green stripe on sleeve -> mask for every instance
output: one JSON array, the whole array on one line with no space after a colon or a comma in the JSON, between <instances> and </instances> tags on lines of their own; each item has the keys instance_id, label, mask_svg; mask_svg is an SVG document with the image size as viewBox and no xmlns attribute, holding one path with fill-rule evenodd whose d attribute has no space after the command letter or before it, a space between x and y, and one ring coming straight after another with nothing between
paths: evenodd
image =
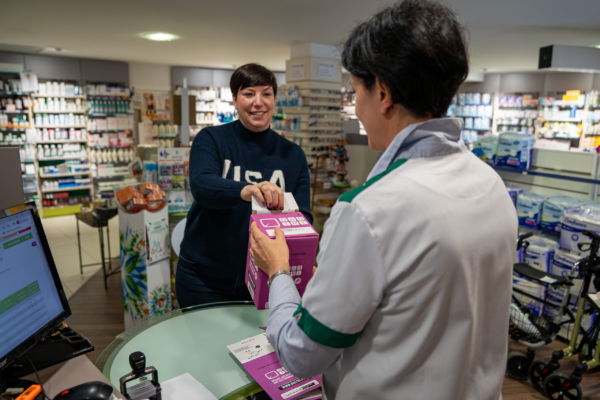
<instances>
[{"instance_id":1,"label":"green stripe on sleeve","mask_svg":"<svg viewBox=\"0 0 600 400\"><path fill-rule=\"evenodd\" d=\"M312 340L323 345L335 348L347 348L353 346L356 342L360 334L361 333L349 334L339 332L329 328L321 323L316 319L300 304L293 316L300 314L297 324L307 336Z\"/></svg>"},{"instance_id":2,"label":"green stripe on sleeve","mask_svg":"<svg viewBox=\"0 0 600 400\"><path fill-rule=\"evenodd\" d=\"M343 194L339 197L339 201L350 202L359 194L373 184L385 176L389 173L403 164L408 160L406 159L399 159L392 164L388 169L382 172L369 180L362 186L360 186L350 191Z\"/></svg>"}]
</instances>

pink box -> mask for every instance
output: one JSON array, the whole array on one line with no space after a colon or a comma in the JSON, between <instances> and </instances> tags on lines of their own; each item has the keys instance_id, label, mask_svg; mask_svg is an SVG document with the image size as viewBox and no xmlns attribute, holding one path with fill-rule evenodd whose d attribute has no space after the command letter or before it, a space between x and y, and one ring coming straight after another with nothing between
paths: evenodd
<instances>
[{"instance_id":1,"label":"pink box","mask_svg":"<svg viewBox=\"0 0 600 400\"><path fill-rule=\"evenodd\" d=\"M255 221L261 231L271 238L275 238L275 227L279 226L285 234L290 253L290 271L300 295L302 297L308 282L312 276L318 242L318 234L302 213L298 212L283 213L251 214L250 219L250 226ZM267 283L268 275L257 267L248 250L246 268L245 281L252 298L258 310L269 309L269 289ZM250 242L248 248L250 249Z\"/></svg>"}]
</instances>

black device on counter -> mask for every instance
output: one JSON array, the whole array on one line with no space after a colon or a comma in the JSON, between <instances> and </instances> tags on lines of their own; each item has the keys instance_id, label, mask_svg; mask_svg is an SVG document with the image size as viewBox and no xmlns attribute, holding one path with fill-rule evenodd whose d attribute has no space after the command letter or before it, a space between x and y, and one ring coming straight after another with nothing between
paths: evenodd
<instances>
[{"instance_id":1,"label":"black device on counter","mask_svg":"<svg viewBox=\"0 0 600 400\"><path fill-rule=\"evenodd\" d=\"M64 325L60 328L66 318L72 314L62 286L38 212L33 201L22 205L0 211L0 325L3 330L0 340L0 393L13 380L33 372L32 364L39 370L77 356L93 349L89 341Z\"/></svg>"},{"instance_id":2,"label":"black device on counter","mask_svg":"<svg viewBox=\"0 0 600 400\"><path fill-rule=\"evenodd\" d=\"M161 388L158 379L158 371L153 367L146 367L146 356L140 351L130 354L129 358L129 362L132 369L132 372L120 378L120 392L129 400L140 400L144 399L157 400L161 400ZM128 388L127 387L127 383L139 379L143 381ZM147 380L146 375L152 375L151 379Z\"/></svg>"},{"instance_id":3,"label":"black device on counter","mask_svg":"<svg viewBox=\"0 0 600 400\"><path fill-rule=\"evenodd\" d=\"M95 381L82 384L63 391L55 396L53 400L109 400L112 394L113 390L112 386L102 382Z\"/></svg>"}]
</instances>

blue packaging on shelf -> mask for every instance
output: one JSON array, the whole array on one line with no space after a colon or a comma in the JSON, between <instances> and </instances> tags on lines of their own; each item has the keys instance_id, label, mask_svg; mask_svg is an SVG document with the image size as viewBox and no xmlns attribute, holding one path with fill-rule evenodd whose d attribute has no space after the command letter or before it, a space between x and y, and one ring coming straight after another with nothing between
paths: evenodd
<instances>
[{"instance_id":1,"label":"blue packaging on shelf","mask_svg":"<svg viewBox=\"0 0 600 400\"><path fill-rule=\"evenodd\" d=\"M508 192L515 207L517 206L517 202L518 196L522 194L522 188L514 187L507 187Z\"/></svg>"},{"instance_id":2,"label":"blue packaging on shelf","mask_svg":"<svg viewBox=\"0 0 600 400\"><path fill-rule=\"evenodd\" d=\"M541 220L542 206L545 196L529 193L523 193L517 197L517 213L520 226L521 225L537 229L539 227Z\"/></svg>"},{"instance_id":3,"label":"blue packaging on shelf","mask_svg":"<svg viewBox=\"0 0 600 400\"><path fill-rule=\"evenodd\" d=\"M531 158L533 153L533 148L534 136L525 134L513 133L503 133L499 135L498 148L496 159L496 164L499 166L505 165L521 169L526 169L529 167Z\"/></svg>"},{"instance_id":4,"label":"blue packaging on shelf","mask_svg":"<svg viewBox=\"0 0 600 400\"><path fill-rule=\"evenodd\" d=\"M541 229L547 231L561 233L562 220L564 211L568 209L577 208L581 206L581 201L569 196L553 196L544 200L542 208Z\"/></svg>"},{"instance_id":5,"label":"blue packaging on shelf","mask_svg":"<svg viewBox=\"0 0 600 400\"><path fill-rule=\"evenodd\" d=\"M553 240L537 236L528 237L529 246L521 255L522 259L519 261L545 272L549 272L551 268L551 263L554 257L554 254L559 245L558 241Z\"/></svg>"},{"instance_id":6,"label":"blue packaging on shelf","mask_svg":"<svg viewBox=\"0 0 600 400\"><path fill-rule=\"evenodd\" d=\"M498 142L499 138L496 136L484 136L476 142L476 148L480 148L483 152L486 158L486 162L491 165L496 165L496 156L498 148Z\"/></svg>"}]
</instances>

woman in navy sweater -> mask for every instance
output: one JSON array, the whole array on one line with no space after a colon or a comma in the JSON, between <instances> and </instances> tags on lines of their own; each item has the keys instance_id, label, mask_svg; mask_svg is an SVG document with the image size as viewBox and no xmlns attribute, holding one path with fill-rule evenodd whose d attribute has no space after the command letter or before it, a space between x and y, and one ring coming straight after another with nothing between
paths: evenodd
<instances>
[{"instance_id":1,"label":"woman in navy sweater","mask_svg":"<svg viewBox=\"0 0 600 400\"><path fill-rule=\"evenodd\" d=\"M190 183L194 201L188 215L176 276L176 295L181 308L207 303L237 300L251 300L250 295L244 283L244 277L248 245L252 195L272 209L283 209L283 192L293 193L300 210L312 224L310 209L310 179L306 157L301 148L270 129L270 123L274 111L277 86L276 78L272 72L258 64L247 64L234 71L230 83L235 107L240 119L228 124L203 129L193 141L190 158Z\"/></svg>"}]
</instances>

